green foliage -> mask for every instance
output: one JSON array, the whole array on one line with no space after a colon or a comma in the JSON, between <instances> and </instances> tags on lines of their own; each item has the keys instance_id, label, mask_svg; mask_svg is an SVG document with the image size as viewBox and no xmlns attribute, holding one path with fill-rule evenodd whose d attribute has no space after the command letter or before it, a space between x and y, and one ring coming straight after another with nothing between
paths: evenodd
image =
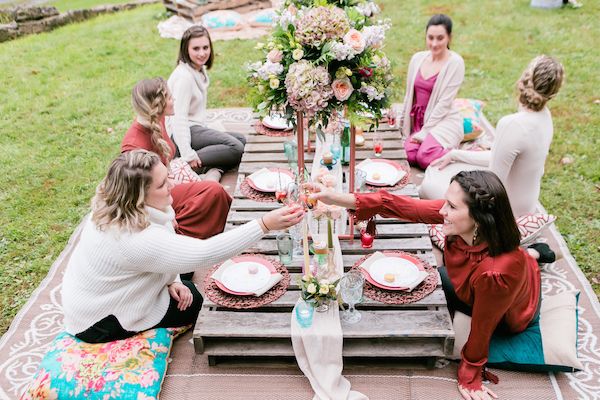
<instances>
[{"instance_id":1,"label":"green foliage","mask_svg":"<svg viewBox=\"0 0 600 400\"><path fill-rule=\"evenodd\" d=\"M120 142L133 117L129 99L132 86L140 79L155 76L167 77L174 68L178 43L158 36L154 16L165 9L159 4L121 13L103 16L78 24L0 44L0 97L0 167L4 173L0 177L0 266L1 304L0 333L5 332L14 316L44 277L89 207L89 201L110 160L118 154ZM441 8L439 2L410 0L402 1L382 0L382 16L391 18L393 25L387 35L385 51L390 59L399 90L392 93L394 101L402 101L407 65L413 53L424 48L424 27L430 15L441 12L451 15L455 23L452 46L466 61L466 79L459 95L486 101L485 114L495 124L501 116L514 112L516 108L514 84L531 58L540 53L556 56L565 64L567 79L560 93L548 106L553 114L555 134L542 186L541 200L548 211L558 216L557 224L582 270L592 282L600 282L600 219L599 211L600 159L596 154L600 146L599 74L600 56L591 39L600 36L600 3L589 1L580 9L539 10L530 8L527 1L484 2L472 0L447 0ZM212 69L209 107L249 107L246 96L253 93L245 84L246 71L240 66L261 57L254 49L255 40L215 41L216 60ZM566 155L574 161L569 164L559 163ZM600 285L595 284L596 293L600 293Z\"/></svg>"}]
</instances>

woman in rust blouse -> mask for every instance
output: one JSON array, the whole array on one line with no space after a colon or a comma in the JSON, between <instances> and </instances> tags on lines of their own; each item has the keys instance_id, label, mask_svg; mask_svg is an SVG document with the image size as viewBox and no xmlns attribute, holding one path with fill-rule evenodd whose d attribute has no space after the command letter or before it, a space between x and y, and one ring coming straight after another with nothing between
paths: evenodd
<instances>
[{"instance_id":1,"label":"woman in rust blouse","mask_svg":"<svg viewBox=\"0 0 600 400\"><path fill-rule=\"evenodd\" d=\"M497 397L491 390L482 385L482 376L490 378L491 374L486 373L484 367L487 361L490 338L494 332L517 333L523 331L539 314L541 284L540 269L535 259L526 251L519 247L519 234L506 192L499 178L489 171L462 171L453 178L444 200L422 200L391 194L384 190L374 193L349 194L321 191L311 196L327 204L337 204L354 210L358 220L367 220L377 214L387 217L395 217L411 221L432 224L442 223L446 239L444 254L444 267L439 269L451 314L458 310L472 316L471 333L461 353L461 359L458 370L458 388L464 399L489 399ZM540 261L549 254L541 254Z\"/></svg>"},{"instance_id":2,"label":"woman in rust blouse","mask_svg":"<svg viewBox=\"0 0 600 400\"><path fill-rule=\"evenodd\" d=\"M173 113L173 100L168 90L166 81L160 77L152 79L145 79L137 83L132 92L132 104L137 117L123 138L121 145L121 152L143 149L157 153L167 168L176 151L175 146L167 134L164 123L165 116ZM200 182L188 182L175 185L171 192L177 225L175 228L177 233L201 239L205 239L223 232L232 199L218 182L210 180L205 180ZM191 279L190 274L184 274L184 278Z\"/></svg>"}]
</instances>

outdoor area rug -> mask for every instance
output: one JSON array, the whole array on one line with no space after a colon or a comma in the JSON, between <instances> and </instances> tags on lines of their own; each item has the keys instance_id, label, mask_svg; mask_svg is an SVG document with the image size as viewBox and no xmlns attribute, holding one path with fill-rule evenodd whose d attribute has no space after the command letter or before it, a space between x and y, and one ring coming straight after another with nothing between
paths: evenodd
<instances>
[{"instance_id":1,"label":"outdoor area rug","mask_svg":"<svg viewBox=\"0 0 600 400\"><path fill-rule=\"evenodd\" d=\"M577 266L561 236L553 226L546 233L545 237L552 248L559 248L564 258L543 269L543 295L549 295L577 289L581 292L579 303L579 356L585 370L575 373L528 373L492 370L500 379L500 384L489 386L503 399L600 399L600 345L597 340L600 329L600 305L591 287ZM280 400L311 399L313 393L308 381L293 362L247 361L224 362L209 368L206 356L195 354L191 339L193 335L189 332L175 341L161 396L162 400L189 399L239 400L243 399ZM64 328L60 297L60 287L66 264L80 233L81 226L74 232L65 249L51 267L46 277L13 321L10 328L0 340L0 399L17 399L29 382L52 340ZM456 362L438 363L440 368L426 369L418 365L367 361L347 363L344 373L355 389L367 395L373 400L398 399L456 399L460 397L456 387ZM222 121L227 130L249 125L253 116L248 109L211 110L211 118Z\"/></svg>"}]
</instances>

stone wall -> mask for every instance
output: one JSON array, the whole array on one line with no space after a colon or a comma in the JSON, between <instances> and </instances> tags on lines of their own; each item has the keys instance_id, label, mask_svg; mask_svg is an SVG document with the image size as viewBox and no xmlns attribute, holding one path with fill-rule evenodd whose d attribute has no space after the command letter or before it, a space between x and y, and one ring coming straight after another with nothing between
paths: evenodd
<instances>
[{"instance_id":1,"label":"stone wall","mask_svg":"<svg viewBox=\"0 0 600 400\"><path fill-rule=\"evenodd\" d=\"M2 10L4 20L9 19L8 23L0 24L0 42L14 39L21 36L49 31L61 26L71 23L78 22L94 17L98 15L132 9L142 5L150 4L159 2L161 0L138 0L133 2L122 4L99 6L90 9L78 10L72 10L61 14L55 7L45 7L41 6L27 7L19 7L9 10Z\"/></svg>"}]
</instances>

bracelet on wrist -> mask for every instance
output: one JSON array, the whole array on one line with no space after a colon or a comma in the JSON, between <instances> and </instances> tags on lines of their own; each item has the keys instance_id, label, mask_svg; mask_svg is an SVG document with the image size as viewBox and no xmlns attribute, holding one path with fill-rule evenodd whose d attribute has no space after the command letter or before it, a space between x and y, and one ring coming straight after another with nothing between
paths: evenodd
<instances>
[{"instance_id":1,"label":"bracelet on wrist","mask_svg":"<svg viewBox=\"0 0 600 400\"><path fill-rule=\"evenodd\" d=\"M266 224L263 217L260 218L262 224L267 231L267 232L271 230L270 229Z\"/></svg>"}]
</instances>

